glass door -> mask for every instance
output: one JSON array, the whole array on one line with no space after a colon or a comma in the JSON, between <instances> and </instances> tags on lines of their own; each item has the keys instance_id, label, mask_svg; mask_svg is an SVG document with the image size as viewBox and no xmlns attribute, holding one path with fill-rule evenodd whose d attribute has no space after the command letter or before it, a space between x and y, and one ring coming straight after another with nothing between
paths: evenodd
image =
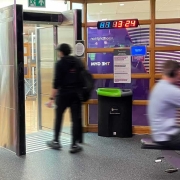
<instances>
[{"instance_id":1,"label":"glass door","mask_svg":"<svg viewBox=\"0 0 180 180\"><path fill-rule=\"evenodd\" d=\"M56 59L54 55L54 46L55 48L54 41L54 35L53 26L45 26L41 27L37 27L36 31L37 41L37 59L38 87L38 113L39 129L44 129L48 130L49 129L53 129L54 119L54 109L48 108L45 105L45 103L50 100L49 99L52 87L52 83L54 72L54 66Z\"/></svg>"},{"instance_id":2,"label":"glass door","mask_svg":"<svg viewBox=\"0 0 180 180\"><path fill-rule=\"evenodd\" d=\"M73 54L75 40L74 39L74 30L73 25L68 25L70 26L59 26L58 29L58 44L66 43L70 45L72 48L72 56L74 53ZM62 133L69 134L71 134L71 113L69 107L64 113L63 120Z\"/></svg>"},{"instance_id":3,"label":"glass door","mask_svg":"<svg viewBox=\"0 0 180 180\"><path fill-rule=\"evenodd\" d=\"M25 96L25 107L26 127L26 133L28 134L33 133L38 131L37 120L37 86L36 67L36 43L35 29L35 25L28 24L24 24L24 28L23 26L24 32L23 31L24 39L24 76Z\"/></svg>"}]
</instances>

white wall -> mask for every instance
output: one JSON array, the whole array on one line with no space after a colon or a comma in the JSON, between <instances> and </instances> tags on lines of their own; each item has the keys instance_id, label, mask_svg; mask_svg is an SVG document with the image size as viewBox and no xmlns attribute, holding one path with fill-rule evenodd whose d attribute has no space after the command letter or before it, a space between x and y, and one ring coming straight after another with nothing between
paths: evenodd
<instances>
[{"instance_id":1,"label":"white wall","mask_svg":"<svg viewBox=\"0 0 180 180\"><path fill-rule=\"evenodd\" d=\"M46 0L46 8L34 8L28 7L28 0L0 0L0 8L5 7L11 5L16 1L16 4L21 4L23 5L23 9L26 10L44 11L48 11L59 12L65 11L69 9L69 3L65 4L64 3L63 1L59 0Z\"/></svg>"}]
</instances>

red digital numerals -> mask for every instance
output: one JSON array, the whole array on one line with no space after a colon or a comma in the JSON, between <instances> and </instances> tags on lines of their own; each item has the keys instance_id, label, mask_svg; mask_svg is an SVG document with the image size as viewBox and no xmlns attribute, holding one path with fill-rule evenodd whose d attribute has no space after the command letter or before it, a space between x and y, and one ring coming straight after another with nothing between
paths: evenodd
<instances>
[{"instance_id":1,"label":"red digital numerals","mask_svg":"<svg viewBox=\"0 0 180 180\"><path fill-rule=\"evenodd\" d=\"M137 21L135 20L128 20L122 21L124 20L120 21L114 21L113 24L113 28L125 28L136 27L137 23Z\"/></svg>"},{"instance_id":2,"label":"red digital numerals","mask_svg":"<svg viewBox=\"0 0 180 180\"><path fill-rule=\"evenodd\" d=\"M118 21L114 21L113 24L113 28L117 28Z\"/></svg>"},{"instance_id":3,"label":"red digital numerals","mask_svg":"<svg viewBox=\"0 0 180 180\"><path fill-rule=\"evenodd\" d=\"M137 21L135 20L131 20L130 25L131 23L131 27L136 27L136 25Z\"/></svg>"},{"instance_id":4,"label":"red digital numerals","mask_svg":"<svg viewBox=\"0 0 180 180\"><path fill-rule=\"evenodd\" d=\"M118 21L118 26L116 27L121 28L123 27L123 21Z\"/></svg>"},{"instance_id":5,"label":"red digital numerals","mask_svg":"<svg viewBox=\"0 0 180 180\"><path fill-rule=\"evenodd\" d=\"M131 21L129 20L128 19L125 23L125 28L129 28L130 26Z\"/></svg>"},{"instance_id":6,"label":"red digital numerals","mask_svg":"<svg viewBox=\"0 0 180 180\"><path fill-rule=\"evenodd\" d=\"M134 27L136 27L136 21L134 20L127 20L125 24L125 28Z\"/></svg>"}]
</instances>

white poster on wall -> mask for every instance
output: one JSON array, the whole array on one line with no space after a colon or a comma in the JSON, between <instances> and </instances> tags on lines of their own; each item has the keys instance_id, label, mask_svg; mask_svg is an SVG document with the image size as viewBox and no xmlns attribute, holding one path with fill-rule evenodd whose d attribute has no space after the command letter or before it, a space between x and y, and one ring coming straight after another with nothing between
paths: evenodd
<instances>
[{"instance_id":1,"label":"white poster on wall","mask_svg":"<svg viewBox=\"0 0 180 180\"><path fill-rule=\"evenodd\" d=\"M114 83L131 83L131 59L130 50L116 49L114 51Z\"/></svg>"}]
</instances>

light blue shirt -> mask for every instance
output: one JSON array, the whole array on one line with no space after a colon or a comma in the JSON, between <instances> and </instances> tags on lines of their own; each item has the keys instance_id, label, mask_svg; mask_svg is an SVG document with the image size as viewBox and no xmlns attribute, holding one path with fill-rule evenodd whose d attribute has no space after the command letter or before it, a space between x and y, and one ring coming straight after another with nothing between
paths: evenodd
<instances>
[{"instance_id":1,"label":"light blue shirt","mask_svg":"<svg viewBox=\"0 0 180 180\"><path fill-rule=\"evenodd\" d=\"M157 142L164 141L168 141L170 136L175 134L179 132L179 129L176 123L176 111L179 106L180 108L180 89L174 85L165 80L160 80L155 86L151 93L149 98L148 113L149 124L150 124L152 132L152 136L153 140Z\"/></svg>"}]
</instances>

